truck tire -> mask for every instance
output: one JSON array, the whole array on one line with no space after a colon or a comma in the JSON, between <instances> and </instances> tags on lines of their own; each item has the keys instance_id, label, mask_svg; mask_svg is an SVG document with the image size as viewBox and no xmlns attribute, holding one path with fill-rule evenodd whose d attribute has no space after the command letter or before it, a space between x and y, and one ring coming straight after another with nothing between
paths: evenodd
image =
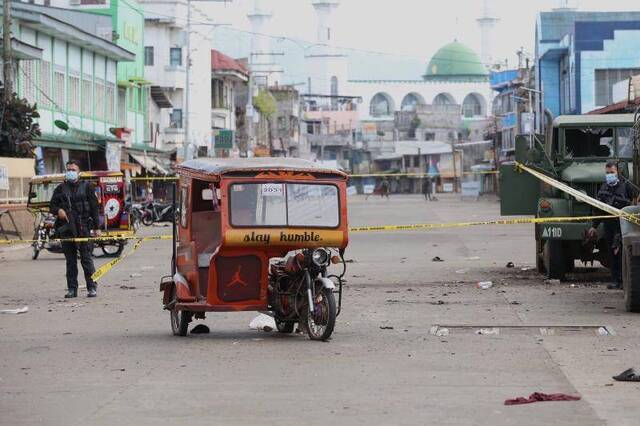
<instances>
[{"instance_id":1,"label":"truck tire","mask_svg":"<svg viewBox=\"0 0 640 426\"><path fill-rule=\"evenodd\" d=\"M629 312L640 313L640 257L632 256L631 247L627 245L624 249L622 262L623 272L623 281L625 305L627 311Z\"/></svg>"},{"instance_id":2,"label":"truck tire","mask_svg":"<svg viewBox=\"0 0 640 426\"><path fill-rule=\"evenodd\" d=\"M543 258L543 251L542 242L540 238L539 229L538 225L535 225L535 230L536 252L535 250L536 258L536 268L538 272L542 274L547 273L545 268Z\"/></svg>"},{"instance_id":3,"label":"truck tire","mask_svg":"<svg viewBox=\"0 0 640 426\"><path fill-rule=\"evenodd\" d=\"M543 258L547 279L556 279L563 280L565 279L565 275L567 263L564 254L562 243L562 241L556 240L548 240L544 243L543 254Z\"/></svg>"}]
</instances>

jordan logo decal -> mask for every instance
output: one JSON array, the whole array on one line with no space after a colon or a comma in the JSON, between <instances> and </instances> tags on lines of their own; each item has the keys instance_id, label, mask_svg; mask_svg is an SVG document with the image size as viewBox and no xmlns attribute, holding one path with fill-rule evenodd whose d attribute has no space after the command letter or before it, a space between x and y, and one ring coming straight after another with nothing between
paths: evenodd
<instances>
[{"instance_id":1,"label":"jordan logo decal","mask_svg":"<svg viewBox=\"0 0 640 426\"><path fill-rule=\"evenodd\" d=\"M227 287L242 286L246 288L247 284L241 277L241 265L238 265L238 269L237 270L232 277L230 282L227 285Z\"/></svg>"}]
</instances>

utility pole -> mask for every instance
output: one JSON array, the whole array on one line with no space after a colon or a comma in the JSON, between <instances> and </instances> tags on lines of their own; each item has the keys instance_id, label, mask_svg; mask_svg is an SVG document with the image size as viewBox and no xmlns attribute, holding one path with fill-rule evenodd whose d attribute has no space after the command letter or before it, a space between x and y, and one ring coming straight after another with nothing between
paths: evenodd
<instances>
[{"instance_id":1,"label":"utility pole","mask_svg":"<svg viewBox=\"0 0 640 426\"><path fill-rule=\"evenodd\" d=\"M184 161L189 160L190 134L190 85L191 63L191 48L190 44L191 32L191 0L187 0L187 13L186 46L187 50L186 59L186 76L185 99L185 123L184 127L185 131L184 144Z\"/></svg>"},{"instance_id":2,"label":"utility pole","mask_svg":"<svg viewBox=\"0 0 640 426\"><path fill-rule=\"evenodd\" d=\"M11 99L13 91L12 59L11 42L11 0L4 0L3 5L3 72L4 94L4 99L6 103Z\"/></svg>"}]
</instances>

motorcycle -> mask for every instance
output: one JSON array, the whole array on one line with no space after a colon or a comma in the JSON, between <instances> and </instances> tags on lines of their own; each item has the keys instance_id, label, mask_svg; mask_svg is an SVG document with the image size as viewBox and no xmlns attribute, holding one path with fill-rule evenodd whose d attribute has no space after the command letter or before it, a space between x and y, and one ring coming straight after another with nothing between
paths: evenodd
<instances>
[{"instance_id":1,"label":"motorcycle","mask_svg":"<svg viewBox=\"0 0 640 426\"><path fill-rule=\"evenodd\" d=\"M312 340L327 340L332 333L341 307L343 277L346 268L341 251L339 256L331 256L331 250L324 248L305 249L273 264L270 269L268 292L270 305L273 310L277 329L282 333L293 333L296 321ZM341 275L327 275L327 269L331 263L335 264L342 263L343 271ZM337 305L334 294L338 295Z\"/></svg>"},{"instance_id":2,"label":"motorcycle","mask_svg":"<svg viewBox=\"0 0 640 426\"><path fill-rule=\"evenodd\" d=\"M32 259L35 260L38 258L40 251L47 250L53 253L62 253L62 244L58 241L49 241L54 238L55 231L54 227L56 219L54 215L50 213L39 213L38 223L36 225L32 246Z\"/></svg>"},{"instance_id":3,"label":"motorcycle","mask_svg":"<svg viewBox=\"0 0 640 426\"><path fill-rule=\"evenodd\" d=\"M143 212L142 221L145 226L151 226L155 222L170 222L175 221L176 217L174 208L172 204L165 205L153 202L154 203L148 203Z\"/></svg>"}]
</instances>

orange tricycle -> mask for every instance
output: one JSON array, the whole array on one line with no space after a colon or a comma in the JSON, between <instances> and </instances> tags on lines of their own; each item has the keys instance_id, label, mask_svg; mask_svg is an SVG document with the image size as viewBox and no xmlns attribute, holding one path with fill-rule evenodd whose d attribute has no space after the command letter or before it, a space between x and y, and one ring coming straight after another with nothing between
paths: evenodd
<instances>
[{"instance_id":1,"label":"orange tricycle","mask_svg":"<svg viewBox=\"0 0 640 426\"><path fill-rule=\"evenodd\" d=\"M289 158L242 158L238 159L200 159L187 161L177 166L179 198L179 217L174 229L172 276L163 277L160 287L164 308L170 311L171 324L174 335L186 336L190 321L204 319L206 312L261 311L273 316L277 330L281 333L293 333L296 324L313 340L327 340L331 335L341 308L343 280L346 268L344 254L348 241L346 174L305 160ZM337 265L339 273L329 273L330 265Z\"/></svg>"}]
</instances>

